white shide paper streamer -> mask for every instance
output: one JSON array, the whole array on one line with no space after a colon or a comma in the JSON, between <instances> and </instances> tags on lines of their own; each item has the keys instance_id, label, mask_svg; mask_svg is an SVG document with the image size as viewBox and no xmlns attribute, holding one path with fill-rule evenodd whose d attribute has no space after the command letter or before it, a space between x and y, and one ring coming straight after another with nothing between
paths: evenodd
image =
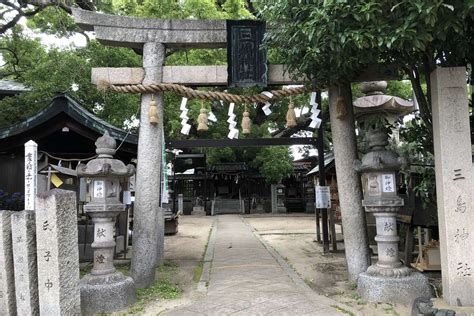
<instances>
[{"instance_id":1,"label":"white shide paper streamer","mask_svg":"<svg viewBox=\"0 0 474 316\"><path fill-rule=\"evenodd\" d=\"M188 110L186 106L187 104L188 99L184 97L183 97L181 102L180 109L182 111L180 115L182 128L180 132L185 135L189 135L190 130L191 126L192 125L188 124L189 117L187 116Z\"/></svg>"},{"instance_id":2,"label":"white shide paper streamer","mask_svg":"<svg viewBox=\"0 0 474 316\"><path fill-rule=\"evenodd\" d=\"M318 117L321 111L321 110L318 109L318 104L316 101L316 92L312 92L310 96L310 101L311 109L310 111L311 115L310 120L311 118L311 122L309 125L310 128L317 129L321 126L322 120Z\"/></svg>"}]
</instances>

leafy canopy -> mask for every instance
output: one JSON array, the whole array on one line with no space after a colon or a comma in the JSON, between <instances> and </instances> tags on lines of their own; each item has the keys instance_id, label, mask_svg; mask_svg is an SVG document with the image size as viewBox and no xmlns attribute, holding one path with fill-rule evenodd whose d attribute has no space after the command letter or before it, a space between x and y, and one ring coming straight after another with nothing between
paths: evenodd
<instances>
[{"instance_id":1,"label":"leafy canopy","mask_svg":"<svg viewBox=\"0 0 474 316\"><path fill-rule=\"evenodd\" d=\"M51 34L63 39L79 33L88 38L86 47L69 47L64 49L43 46L38 39L31 38L20 24L9 30L0 40L0 47L7 47L9 51L2 54L6 64L0 68L0 77L19 81L30 87L30 91L13 98L7 97L0 101L0 127L18 122L32 115L48 105L56 92L66 92L70 94L89 110L101 118L123 129L136 117L140 102L139 95L98 92L90 82L90 75L92 67L141 67L141 57L131 49L110 47L100 44L78 29L70 15L60 7L48 6L27 20L27 27L43 34ZM180 2L168 0L109 0L98 3L97 9L105 13L146 17L167 18L235 19L254 18L242 0L231 0L216 2L209 0L188 0ZM232 161L245 161L262 171L269 181L278 181L282 175L287 174L292 161L287 149L235 148L210 148L204 150L207 154L209 163ZM171 139L190 138L226 138L228 132L227 115L227 104L204 102L205 107L212 110L218 118L218 123L212 123L208 132L186 136L180 134L181 125L178 108L181 98L171 93L165 93L164 126L166 137ZM224 49L202 50L186 50L168 51L167 65L193 65L226 64L226 54ZM270 137L269 128L278 129L284 126L287 101L275 103L271 119L253 125L251 137ZM195 100L189 100L191 123L196 127L195 119L198 115L201 103ZM253 107L248 107L252 118L256 117L259 110ZM235 111L239 120L242 116L243 107L238 107ZM234 93L243 93L241 89Z\"/></svg>"},{"instance_id":2,"label":"leafy canopy","mask_svg":"<svg viewBox=\"0 0 474 316\"><path fill-rule=\"evenodd\" d=\"M473 59L474 0L465 1L461 0L442 1L408 0L403 1L387 0L380 1L376 0L319 0L315 1L285 0L261 0L260 5L263 15L278 31L271 32L267 38L269 45L280 48L280 52L288 65L291 72L296 75L306 75L318 83L325 85L349 81L368 65L378 63L394 63L403 68L411 68L427 59L432 67L435 63L446 65L464 65Z\"/></svg>"}]
</instances>

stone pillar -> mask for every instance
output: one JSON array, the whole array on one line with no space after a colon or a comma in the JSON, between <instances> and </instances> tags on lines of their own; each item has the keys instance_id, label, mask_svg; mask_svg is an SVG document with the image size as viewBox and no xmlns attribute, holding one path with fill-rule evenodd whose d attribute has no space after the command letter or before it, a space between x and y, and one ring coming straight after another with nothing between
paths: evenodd
<instances>
[{"instance_id":1,"label":"stone pillar","mask_svg":"<svg viewBox=\"0 0 474 316\"><path fill-rule=\"evenodd\" d=\"M79 259L77 243L78 238L76 208L76 193L69 191L54 189L38 196L36 200L36 224L39 304L41 315L77 315L81 314L79 283Z\"/></svg>"},{"instance_id":2,"label":"stone pillar","mask_svg":"<svg viewBox=\"0 0 474 316\"><path fill-rule=\"evenodd\" d=\"M142 94L141 106L137 164L134 212L134 221L132 255L131 274L137 288L149 287L155 281L155 266L163 260L164 242L164 215L159 203L161 179L163 118L163 93L158 93L153 95L157 103L157 112L159 121L155 126L148 121L148 112L152 94ZM143 45L143 65L145 72L144 84L161 83L162 75L165 54L164 44L151 42Z\"/></svg>"},{"instance_id":3,"label":"stone pillar","mask_svg":"<svg viewBox=\"0 0 474 316\"><path fill-rule=\"evenodd\" d=\"M35 217L34 211L22 211L16 212L11 216L11 223L13 247L14 272L15 276L15 285L17 312L18 315L39 315L38 292L37 267L36 248Z\"/></svg>"},{"instance_id":4,"label":"stone pillar","mask_svg":"<svg viewBox=\"0 0 474 316\"><path fill-rule=\"evenodd\" d=\"M13 212L9 211L2 211L0 213L0 315L4 315L9 316L16 315L16 302L15 295L14 274L13 259L11 229L11 216Z\"/></svg>"},{"instance_id":5,"label":"stone pillar","mask_svg":"<svg viewBox=\"0 0 474 316\"><path fill-rule=\"evenodd\" d=\"M442 275L443 297L450 305L474 306L474 301L474 239L474 229L473 186L471 143L469 120L469 113L466 86L466 70L463 66L456 68L438 68L431 75L431 87L436 184Z\"/></svg>"},{"instance_id":6,"label":"stone pillar","mask_svg":"<svg viewBox=\"0 0 474 316\"><path fill-rule=\"evenodd\" d=\"M329 88L329 102L330 118L335 160L338 189L344 234L345 254L348 268L349 280L355 282L359 274L366 271L370 263L370 258L365 221L365 214L362 205L362 194L360 180L359 176L353 167L353 163L357 158L357 151L355 135L355 128L350 88L349 84L340 87L334 86ZM342 118L337 118L337 101L338 97L343 97L344 102L345 114Z\"/></svg>"},{"instance_id":7,"label":"stone pillar","mask_svg":"<svg viewBox=\"0 0 474 316\"><path fill-rule=\"evenodd\" d=\"M275 214L278 213L277 198L277 184L271 184L271 212Z\"/></svg>"}]
</instances>

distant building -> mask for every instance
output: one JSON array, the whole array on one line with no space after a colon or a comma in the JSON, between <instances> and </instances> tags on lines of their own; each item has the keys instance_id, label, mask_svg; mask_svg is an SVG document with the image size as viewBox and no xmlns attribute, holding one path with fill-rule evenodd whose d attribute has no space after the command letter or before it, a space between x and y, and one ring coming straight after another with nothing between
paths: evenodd
<instances>
[{"instance_id":1,"label":"distant building","mask_svg":"<svg viewBox=\"0 0 474 316\"><path fill-rule=\"evenodd\" d=\"M4 98L9 96L13 96L21 94L23 92L29 91L32 90L21 83L9 80L0 80L0 100Z\"/></svg>"}]
</instances>

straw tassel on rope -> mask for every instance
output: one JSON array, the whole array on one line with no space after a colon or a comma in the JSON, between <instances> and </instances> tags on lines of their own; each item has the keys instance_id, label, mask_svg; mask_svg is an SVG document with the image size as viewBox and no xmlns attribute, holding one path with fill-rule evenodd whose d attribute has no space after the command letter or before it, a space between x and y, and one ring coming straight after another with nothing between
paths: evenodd
<instances>
[{"instance_id":1,"label":"straw tassel on rope","mask_svg":"<svg viewBox=\"0 0 474 316\"><path fill-rule=\"evenodd\" d=\"M246 107L245 110L243 114L242 123L241 121L242 133L246 135L247 135L251 133L251 127L252 123L250 117L250 115Z\"/></svg>"},{"instance_id":2,"label":"straw tassel on rope","mask_svg":"<svg viewBox=\"0 0 474 316\"><path fill-rule=\"evenodd\" d=\"M287 127L290 128L297 126L296 117L296 113L295 113L293 101L291 97L290 98L288 108L288 110L286 116Z\"/></svg>"},{"instance_id":3,"label":"straw tassel on rope","mask_svg":"<svg viewBox=\"0 0 474 316\"><path fill-rule=\"evenodd\" d=\"M203 102L201 102L201 106L200 113L198 117L198 126L197 131L199 132L203 132L208 131L208 113L207 109L204 108L204 106Z\"/></svg>"},{"instance_id":4,"label":"straw tassel on rope","mask_svg":"<svg viewBox=\"0 0 474 316\"><path fill-rule=\"evenodd\" d=\"M152 98L149 105L148 117L151 124L158 124L159 121L157 111L157 103L154 99L154 95L152 95Z\"/></svg>"}]
</instances>

